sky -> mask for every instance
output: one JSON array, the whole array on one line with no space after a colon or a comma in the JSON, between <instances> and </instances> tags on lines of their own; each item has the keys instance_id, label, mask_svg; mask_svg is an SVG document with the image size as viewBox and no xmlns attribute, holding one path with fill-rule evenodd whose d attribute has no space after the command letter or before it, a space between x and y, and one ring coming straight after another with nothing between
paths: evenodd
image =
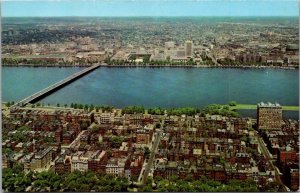
<instances>
[{"instance_id":1,"label":"sky","mask_svg":"<svg viewBox=\"0 0 300 193\"><path fill-rule=\"evenodd\" d=\"M2 0L1 5L1 13L3 17L26 17L37 16L41 17L62 16L128 16L299 16L299 4L297 0Z\"/></svg>"}]
</instances>

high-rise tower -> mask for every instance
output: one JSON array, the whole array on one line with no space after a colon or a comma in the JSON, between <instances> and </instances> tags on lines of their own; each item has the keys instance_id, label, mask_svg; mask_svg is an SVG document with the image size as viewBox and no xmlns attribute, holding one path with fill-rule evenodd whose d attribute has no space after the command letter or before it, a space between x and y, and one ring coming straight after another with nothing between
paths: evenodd
<instances>
[{"instance_id":1,"label":"high-rise tower","mask_svg":"<svg viewBox=\"0 0 300 193\"><path fill-rule=\"evenodd\" d=\"M185 56L191 58L193 53L193 42L191 41L186 41L185 44Z\"/></svg>"}]
</instances>

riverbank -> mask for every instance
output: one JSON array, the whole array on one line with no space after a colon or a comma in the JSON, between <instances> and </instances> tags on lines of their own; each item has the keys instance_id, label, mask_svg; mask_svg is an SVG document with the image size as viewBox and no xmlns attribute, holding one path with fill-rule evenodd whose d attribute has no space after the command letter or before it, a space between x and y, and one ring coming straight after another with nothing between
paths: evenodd
<instances>
[{"instance_id":1,"label":"riverbank","mask_svg":"<svg viewBox=\"0 0 300 193\"><path fill-rule=\"evenodd\" d=\"M153 65L145 64L147 65L138 64L134 64L112 65L104 63L103 63L99 65L109 67L121 67L119 68L127 67L132 68L141 67L160 68L164 67L173 68L229 68L250 69L264 69L268 68L277 69L281 69L294 70L299 68L300 67L295 65L293 66L273 66L267 65L269 66L259 65L255 65L251 66L247 65L243 66L229 65L176 65L172 64L166 65ZM100 63L96 63L94 64L71 64L73 65L67 64L2 64L3 67L90 67L94 65Z\"/></svg>"},{"instance_id":2,"label":"riverbank","mask_svg":"<svg viewBox=\"0 0 300 193\"><path fill-rule=\"evenodd\" d=\"M237 110L241 109L246 110L250 110L257 109L257 105L251 104L238 104L235 106L231 106L230 109L233 110ZM299 106L282 106L282 110L287 111L299 111Z\"/></svg>"},{"instance_id":3,"label":"riverbank","mask_svg":"<svg viewBox=\"0 0 300 193\"><path fill-rule=\"evenodd\" d=\"M96 64L76 64L72 65L64 64L2 64L2 67L90 67L94 65Z\"/></svg>"},{"instance_id":4,"label":"riverbank","mask_svg":"<svg viewBox=\"0 0 300 193\"><path fill-rule=\"evenodd\" d=\"M234 106L230 106L230 110L253 110L257 109L257 105L251 104L238 104ZM282 106L282 110L287 111L299 111L299 106ZM73 109L72 107L68 108L64 107L46 106L43 106L43 108L47 108L64 109ZM5 106L6 106L7 102L3 101L2 102L2 107ZM160 108L158 109L164 109L161 111L168 110L166 109ZM229 104L226 104L222 106L228 105Z\"/></svg>"}]
</instances>

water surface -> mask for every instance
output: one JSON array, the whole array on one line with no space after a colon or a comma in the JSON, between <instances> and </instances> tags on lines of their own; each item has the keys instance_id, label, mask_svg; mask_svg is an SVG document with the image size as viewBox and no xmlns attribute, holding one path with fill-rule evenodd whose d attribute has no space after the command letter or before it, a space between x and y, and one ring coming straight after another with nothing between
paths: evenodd
<instances>
[{"instance_id":1,"label":"water surface","mask_svg":"<svg viewBox=\"0 0 300 193\"><path fill-rule=\"evenodd\" d=\"M40 101L46 104L55 104L59 103L64 104L77 103L103 105L111 105L119 108L130 105L142 105L146 107L153 107L158 106L166 108L192 106L201 108L209 104L216 103L223 104L235 99L238 103L253 104L263 101L277 102L283 105L299 105L299 70L265 69L195 68L117 68L101 67L43 99ZM2 72L3 76L2 83L3 94L2 96L4 101L18 100L27 96L81 69L78 68L18 68L4 67ZM298 113L288 113L293 114L298 118Z\"/></svg>"},{"instance_id":2,"label":"water surface","mask_svg":"<svg viewBox=\"0 0 300 193\"><path fill-rule=\"evenodd\" d=\"M70 68L48 67L2 67L2 101L18 101L26 97L47 87L51 84L55 83L66 77L75 73L81 70L83 68Z\"/></svg>"}]
</instances>

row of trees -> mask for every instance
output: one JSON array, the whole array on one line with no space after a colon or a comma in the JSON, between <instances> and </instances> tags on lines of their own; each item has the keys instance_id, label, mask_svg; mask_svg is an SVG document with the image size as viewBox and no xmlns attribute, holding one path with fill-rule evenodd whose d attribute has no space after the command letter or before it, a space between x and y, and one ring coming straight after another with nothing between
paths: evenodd
<instances>
[{"instance_id":1,"label":"row of trees","mask_svg":"<svg viewBox=\"0 0 300 193\"><path fill-rule=\"evenodd\" d=\"M88 192L92 190L102 192L118 192L127 191L129 184L127 178L115 177L111 175L98 173L94 173L90 171L86 172L75 171L71 173L59 175L52 171L44 171L39 173L30 171L32 172L27 173L23 172L22 165L16 165L12 168L4 168L2 177L3 187L4 191L15 192L25 192L30 185L32 191L50 191L57 192L55 191L82 192Z\"/></svg>"},{"instance_id":2,"label":"row of trees","mask_svg":"<svg viewBox=\"0 0 300 193\"><path fill-rule=\"evenodd\" d=\"M130 114L139 113L143 113L145 112L145 108L142 106L126 106L128 107L124 107L122 110L122 114Z\"/></svg>"},{"instance_id":3,"label":"row of trees","mask_svg":"<svg viewBox=\"0 0 300 193\"><path fill-rule=\"evenodd\" d=\"M133 186L128 180L127 178L121 177L116 177L108 174L96 173L90 171L84 172L76 171L66 174L57 174L53 171L33 172L31 171L27 173L23 172L22 165L17 164L12 168L3 168L2 182L3 190L11 192L24 192L28 188L29 191L60 191L87 192L91 191L104 192L124 192L130 190ZM203 176L196 180L190 174L183 179L180 179L174 175L167 178L163 178L159 176L155 176L153 179L148 177L144 185L137 188L139 192L150 192L154 191L161 192L247 192L270 191L279 191L279 184L272 182L268 182L259 189L256 182L252 180L247 180L243 181L237 180L231 180L225 183L223 183L206 178L208 177Z\"/></svg>"},{"instance_id":4,"label":"row of trees","mask_svg":"<svg viewBox=\"0 0 300 193\"><path fill-rule=\"evenodd\" d=\"M237 117L240 115L235 111L230 109L230 107L231 106L227 105L211 104L204 108L202 112L205 114L218 115L226 116L231 117Z\"/></svg>"},{"instance_id":5,"label":"row of trees","mask_svg":"<svg viewBox=\"0 0 300 193\"><path fill-rule=\"evenodd\" d=\"M104 112L105 111L111 112L114 107L112 106L104 105L100 106L96 106L92 104L91 105L85 104L71 103L70 105L66 104L62 104L58 103L57 102L56 107L63 107L68 108L68 107L76 109L83 109L87 111L91 111L96 110L98 113L101 108ZM45 106L44 103L37 103L35 104L31 104L32 109L33 108L38 107L43 107ZM9 106L15 103L11 102L9 102L6 104L8 107L8 103L9 103ZM48 106L52 106L49 104L48 102Z\"/></svg>"},{"instance_id":6,"label":"row of trees","mask_svg":"<svg viewBox=\"0 0 300 193\"><path fill-rule=\"evenodd\" d=\"M147 109L148 113L154 115L163 115L166 113L169 115L176 115L178 116L183 114L187 115L192 116L199 113L203 115L205 114L218 115L233 117L237 117L239 116L237 112L233 110L231 110L229 105L223 105L214 104L206 106L203 110L193 107L186 107L176 108L166 109L158 107L152 108ZM142 106L128 106L124 108L123 107L122 113L125 114L143 113L146 109Z\"/></svg>"},{"instance_id":7,"label":"row of trees","mask_svg":"<svg viewBox=\"0 0 300 193\"><path fill-rule=\"evenodd\" d=\"M158 107L153 107L155 108L151 108L147 109L148 113L154 115L164 115L165 113L165 109Z\"/></svg>"},{"instance_id":8,"label":"row of trees","mask_svg":"<svg viewBox=\"0 0 300 193\"><path fill-rule=\"evenodd\" d=\"M202 63L202 64L210 66L215 65L211 58L207 56L207 55L203 53L202 55L201 53Z\"/></svg>"},{"instance_id":9,"label":"row of trees","mask_svg":"<svg viewBox=\"0 0 300 193\"><path fill-rule=\"evenodd\" d=\"M4 63L2 64L10 65L27 64L38 65L42 65L40 66L51 64L55 65L58 64L70 64L67 62L63 62L63 61L58 59L50 60L46 60L41 58L41 59L36 58L36 59L17 58L3 58L2 62Z\"/></svg>"},{"instance_id":10,"label":"row of trees","mask_svg":"<svg viewBox=\"0 0 300 193\"><path fill-rule=\"evenodd\" d=\"M198 113L200 113L200 109L191 107L176 108L166 109L158 107L154 107L156 108L151 108L147 109L147 111L149 114L156 115L163 115L166 113L169 115L179 115L183 114L190 115L194 115ZM128 106L122 109L122 111L123 114L129 114L140 113L144 113L146 109L142 106Z\"/></svg>"},{"instance_id":11,"label":"row of trees","mask_svg":"<svg viewBox=\"0 0 300 193\"><path fill-rule=\"evenodd\" d=\"M228 66L242 67L247 66L255 67L262 66L278 66L278 67L287 65L288 61L289 60L285 59L284 58L283 63L279 62L268 63L265 61L260 60L258 61L247 61L237 60L235 61L228 58L226 58L218 61L221 65L225 67Z\"/></svg>"},{"instance_id":12,"label":"row of trees","mask_svg":"<svg viewBox=\"0 0 300 193\"><path fill-rule=\"evenodd\" d=\"M4 58L3 57L2 62L4 65L12 65L10 66L17 65L21 65L19 64L25 65L44 66L73 66L76 64L87 66L85 65L89 64L98 63L98 61L88 61L84 59L80 59L76 61L67 61L57 58L59 59L54 58L51 60L52 59L47 59L39 58L41 59L35 58L37 59L16 58Z\"/></svg>"},{"instance_id":13,"label":"row of trees","mask_svg":"<svg viewBox=\"0 0 300 193\"><path fill-rule=\"evenodd\" d=\"M262 187L260 189L255 181L249 179L244 181L238 180L231 180L226 183L222 183L217 181L211 180L204 176L197 180L193 179L192 175L188 175L185 179L180 179L176 176L172 176L168 179L164 179L159 176L154 177L155 180L147 179L146 186L141 189L142 190L146 189L147 191L170 192L175 192L173 191L180 192L249 192L268 191L275 192L279 190L279 185L275 182L271 182L267 183ZM155 186L151 185L154 181Z\"/></svg>"},{"instance_id":14,"label":"row of trees","mask_svg":"<svg viewBox=\"0 0 300 193\"><path fill-rule=\"evenodd\" d=\"M264 63L260 61L254 62L250 62L238 61L234 61L230 59L226 58L224 60L220 60L219 62L221 65L228 66L257 66L268 65L265 61Z\"/></svg>"},{"instance_id":15,"label":"row of trees","mask_svg":"<svg viewBox=\"0 0 300 193\"><path fill-rule=\"evenodd\" d=\"M143 62L138 63L134 61L117 60L111 59L113 60L106 60L106 63L109 65L114 65L118 66L125 65L145 65L156 66L154 65L164 66L169 65L174 66L179 65L186 66L190 66L197 65L197 63L191 59L192 60L184 61L170 61L168 60L156 61L144 59Z\"/></svg>"},{"instance_id":16,"label":"row of trees","mask_svg":"<svg viewBox=\"0 0 300 193\"><path fill-rule=\"evenodd\" d=\"M204 176L197 180L193 179L192 175L188 175L185 179L179 179L178 177L173 175L167 179L159 176L155 176L153 181L151 178L147 178L145 185L138 190L144 192L149 192L153 191L162 192L255 192L259 191L258 187L255 181L251 180L242 181L236 180L232 180L226 183L222 183L217 181L211 180Z\"/></svg>"},{"instance_id":17,"label":"row of trees","mask_svg":"<svg viewBox=\"0 0 300 193\"><path fill-rule=\"evenodd\" d=\"M9 107L15 104L15 102L13 101L12 102L8 102L7 101L6 106Z\"/></svg>"},{"instance_id":18,"label":"row of trees","mask_svg":"<svg viewBox=\"0 0 300 193\"><path fill-rule=\"evenodd\" d=\"M174 108L167 110L168 114L171 115L176 115L178 116L183 114L191 116L196 114L199 113L200 113L200 109L199 108L189 107L184 107L182 108Z\"/></svg>"},{"instance_id":19,"label":"row of trees","mask_svg":"<svg viewBox=\"0 0 300 193\"><path fill-rule=\"evenodd\" d=\"M198 108L192 107L188 107L170 108L170 109L158 107L150 108L146 109L145 107L141 106L127 106L122 109L122 114L126 114L143 113L147 110L148 113L154 115L163 115L166 113L169 115L176 115L178 116L183 114L191 116L200 113L203 115L205 114L218 115L233 117L239 117L238 113L234 110L230 109L231 106L235 106L238 104L234 101L230 101L227 105L212 104L207 106L203 109L202 110ZM106 105L98 106L85 104L71 103L71 105L70 106L66 104L62 106L59 102L56 106L59 107L66 107L64 108L70 107L76 109L83 109L87 111L91 111L95 110L98 113L101 108L102 110L103 111L110 112L115 108L112 106ZM38 104L32 104L31 108L42 106L45 104L41 103L36 103ZM5 105L9 106L15 103L13 102L9 102ZM50 106L50 104L47 105Z\"/></svg>"},{"instance_id":20,"label":"row of trees","mask_svg":"<svg viewBox=\"0 0 300 193\"><path fill-rule=\"evenodd\" d=\"M107 105L97 106L92 105L94 104L88 105L89 104L82 105L84 104L71 103L70 107L76 109L82 109L91 111L96 110L94 111L99 112L100 108L101 109L104 111L106 111L111 112L114 107L112 106Z\"/></svg>"},{"instance_id":21,"label":"row of trees","mask_svg":"<svg viewBox=\"0 0 300 193\"><path fill-rule=\"evenodd\" d=\"M122 114L126 114L143 113L147 110L148 113L154 115L163 115L166 113L169 115L180 115L185 114L191 116L200 113L216 115L220 115L234 117L238 117L238 113L230 108L230 107L238 105L235 101L231 101L227 104L229 105L212 104L207 106L203 109L202 110L198 108L192 107L188 107L170 108L170 109L158 107L150 108L146 109L146 108L142 106L127 106L122 109ZM101 109L104 111L111 112L114 108L113 106L105 105L99 106L91 104L90 105L86 104L71 103L70 106L67 104L62 105L58 103L56 106L59 107L63 107L67 108L68 107L76 109L83 109L87 111L91 111L95 110L97 113ZM33 108L37 106L37 107L44 106L44 104L42 103L31 104L32 109ZM14 101L10 102L7 102L6 105L8 107L14 104ZM50 104L47 105L50 106Z\"/></svg>"}]
</instances>

